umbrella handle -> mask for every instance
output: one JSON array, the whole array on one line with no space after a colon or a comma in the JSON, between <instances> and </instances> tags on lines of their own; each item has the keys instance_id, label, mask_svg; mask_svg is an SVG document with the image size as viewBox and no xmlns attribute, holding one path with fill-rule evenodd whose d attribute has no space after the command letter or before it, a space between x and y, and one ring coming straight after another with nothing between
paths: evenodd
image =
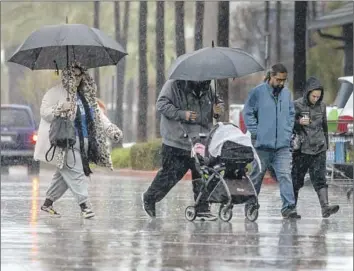
<instances>
[{"instance_id":1,"label":"umbrella handle","mask_svg":"<svg viewBox=\"0 0 354 271\"><path fill-rule=\"evenodd\" d=\"M217 83L215 78L214 81L214 103L216 106L217 102L217 98L216 94L217 88ZM220 116L217 114L213 114L213 116L215 119L219 119Z\"/></svg>"},{"instance_id":2,"label":"umbrella handle","mask_svg":"<svg viewBox=\"0 0 354 271\"><path fill-rule=\"evenodd\" d=\"M59 75L59 70L58 65L55 59L54 61L53 61L56 67L56 74Z\"/></svg>"}]
</instances>

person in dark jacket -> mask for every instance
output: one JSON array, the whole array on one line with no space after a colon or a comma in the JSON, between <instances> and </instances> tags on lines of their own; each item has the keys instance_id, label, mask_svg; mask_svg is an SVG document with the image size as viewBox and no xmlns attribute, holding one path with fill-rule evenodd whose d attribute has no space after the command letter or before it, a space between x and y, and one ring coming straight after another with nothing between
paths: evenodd
<instances>
[{"instance_id":1,"label":"person in dark jacket","mask_svg":"<svg viewBox=\"0 0 354 271\"><path fill-rule=\"evenodd\" d=\"M190 168L192 172L194 199L196 199L200 190L201 184L198 180L199 174L195 167L194 161L191 157L191 146L181 127L181 122L188 135L191 138L199 135L199 133L208 133L211 129L213 125L213 117L217 114L219 115L223 113L224 109L223 103L214 92L212 93L210 85L210 81L192 81L168 80L164 85L157 100L156 107L161 116L160 132L162 137L162 167L157 174L147 191L142 195L143 207L147 214L151 217L156 217L155 204L163 199L172 188L178 183ZM203 196L201 202L196 208L197 214L197 219L204 220L215 220L218 218L210 213L209 205Z\"/></svg>"},{"instance_id":2,"label":"person in dark jacket","mask_svg":"<svg viewBox=\"0 0 354 271\"><path fill-rule=\"evenodd\" d=\"M339 211L339 205L328 205L328 187L326 183L326 152L328 148L328 129L327 122L326 105L323 101L324 91L323 87L319 80L314 77L311 77L307 80L303 97L298 99L294 102L296 114L295 115L295 123L294 130L299 139L300 144L299 149L293 152L292 178L294 187L295 201L297 203L299 191L304 185L305 174L309 171L312 184L318 196L322 211L322 217L327 217Z\"/></svg>"},{"instance_id":3,"label":"person in dark jacket","mask_svg":"<svg viewBox=\"0 0 354 271\"><path fill-rule=\"evenodd\" d=\"M272 66L265 81L250 91L243 110L243 115L247 129L251 134L258 155L261 161L261 168L256 164L253 166L250 178L255 187L257 194L259 194L264 176L267 169L271 168L275 171L276 178L279 183L282 202L281 214L285 218L300 218L296 210L295 201L291 176L291 161L290 142L293 129L295 113L292 99L290 91L284 85L287 79L287 70L283 64L279 63ZM248 202L245 207L245 211L253 212L254 208L254 203Z\"/></svg>"}]
</instances>

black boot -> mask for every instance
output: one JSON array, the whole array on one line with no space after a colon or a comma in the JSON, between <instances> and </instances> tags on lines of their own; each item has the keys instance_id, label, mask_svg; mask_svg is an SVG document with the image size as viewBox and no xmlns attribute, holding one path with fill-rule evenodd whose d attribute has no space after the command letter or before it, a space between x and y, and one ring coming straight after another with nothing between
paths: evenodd
<instances>
[{"instance_id":1,"label":"black boot","mask_svg":"<svg viewBox=\"0 0 354 271\"><path fill-rule=\"evenodd\" d=\"M327 218L331 215L337 213L339 209L339 205L329 205L328 202L328 188L324 187L325 188L322 188L318 191L317 192L320 204L321 205L322 215L323 218Z\"/></svg>"},{"instance_id":2,"label":"black boot","mask_svg":"<svg viewBox=\"0 0 354 271\"><path fill-rule=\"evenodd\" d=\"M295 202L295 206L297 206L298 198L298 191L294 191Z\"/></svg>"},{"instance_id":3,"label":"black boot","mask_svg":"<svg viewBox=\"0 0 354 271\"><path fill-rule=\"evenodd\" d=\"M142 193L141 198L142 196L142 202L143 208L145 211L151 218L155 218L156 216L156 206L154 201L150 200L146 197L145 193Z\"/></svg>"},{"instance_id":4,"label":"black boot","mask_svg":"<svg viewBox=\"0 0 354 271\"><path fill-rule=\"evenodd\" d=\"M297 207L298 197L299 191L295 191L294 189L295 206ZM300 216L297 212L295 218L297 219L301 219L301 214Z\"/></svg>"}]
</instances>

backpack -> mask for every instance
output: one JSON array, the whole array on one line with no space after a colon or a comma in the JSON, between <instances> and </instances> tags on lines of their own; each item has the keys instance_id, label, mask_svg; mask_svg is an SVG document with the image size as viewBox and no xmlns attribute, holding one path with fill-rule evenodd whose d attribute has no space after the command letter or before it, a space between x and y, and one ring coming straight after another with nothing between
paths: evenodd
<instances>
[{"instance_id":1,"label":"backpack","mask_svg":"<svg viewBox=\"0 0 354 271\"><path fill-rule=\"evenodd\" d=\"M45 157L48 163L53 160L55 151L57 147L64 149L66 154L68 153L69 149L72 151L74 159L74 165L71 167L69 167L66 160L66 166L72 169L75 165L76 161L74 151L74 146L76 142L76 133L73 120L72 122L68 117L64 116L56 116L51 123L49 133L49 139L51 146L47 152ZM53 148L53 152L50 160L48 159L48 155Z\"/></svg>"}]
</instances>

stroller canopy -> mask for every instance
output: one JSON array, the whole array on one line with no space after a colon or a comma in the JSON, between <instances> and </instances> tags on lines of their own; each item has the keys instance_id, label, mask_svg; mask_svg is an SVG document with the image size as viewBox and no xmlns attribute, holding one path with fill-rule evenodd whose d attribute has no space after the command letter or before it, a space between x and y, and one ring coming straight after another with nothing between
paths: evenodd
<instances>
[{"instance_id":1,"label":"stroller canopy","mask_svg":"<svg viewBox=\"0 0 354 271\"><path fill-rule=\"evenodd\" d=\"M218 122L212 130L209 135L208 146L208 152L211 156L216 157L221 156L222 148L225 142L230 141L247 147L251 147L254 155L254 157L260 168L261 166L260 160L254 147L253 147L250 135L244 134L238 127L231 123L226 123Z\"/></svg>"}]
</instances>

